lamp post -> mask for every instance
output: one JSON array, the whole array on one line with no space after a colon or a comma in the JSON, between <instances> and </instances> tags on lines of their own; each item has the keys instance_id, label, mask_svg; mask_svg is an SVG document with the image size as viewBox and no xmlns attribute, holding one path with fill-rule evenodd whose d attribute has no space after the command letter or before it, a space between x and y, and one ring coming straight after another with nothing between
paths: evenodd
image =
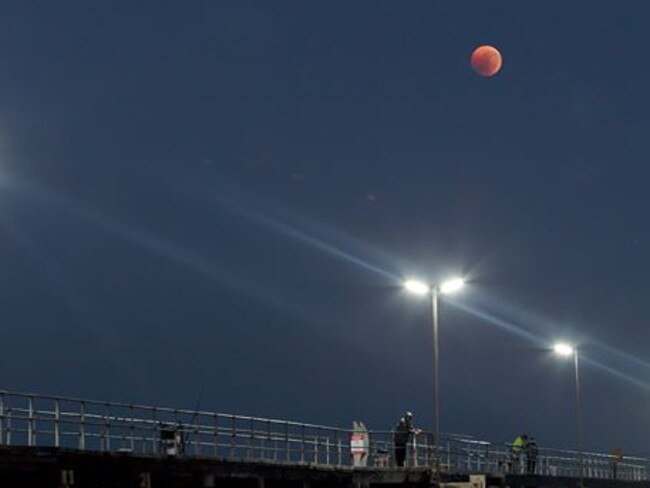
<instances>
[{"instance_id":1,"label":"lamp post","mask_svg":"<svg viewBox=\"0 0 650 488\"><path fill-rule=\"evenodd\" d=\"M421 281L410 279L405 282L404 286L408 291L417 295L424 295L429 294L431 298L434 354L434 399L435 421L434 447L435 457L435 467L436 475L439 476L439 455L440 433L440 365L439 334L439 295L454 293L463 287L465 283L463 279L457 278L435 285L431 285Z\"/></svg>"},{"instance_id":2,"label":"lamp post","mask_svg":"<svg viewBox=\"0 0 650 488\"><path fill-rule=\"evenodd\" d=\"M584 459L582 435L582 421L581 410L580 387L579 364L579 358L578 349L566 343L558 343L554 345L553 349L555 353L561 356L568 357L573 356L574 361L575 375L576 409L576 426L577 442L579 451L580 471L580 487L584 488Z\"/></svg>"}]
</instances>

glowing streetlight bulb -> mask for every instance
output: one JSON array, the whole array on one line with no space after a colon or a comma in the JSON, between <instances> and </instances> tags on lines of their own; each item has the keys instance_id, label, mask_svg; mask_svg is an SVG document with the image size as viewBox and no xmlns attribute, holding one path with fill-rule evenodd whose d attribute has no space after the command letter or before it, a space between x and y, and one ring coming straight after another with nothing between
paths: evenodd
<instances>
[{"instance_id":1,"label":"glowing streetlight bulb","mask_svg":"<svg viewBox=\"0 0 650 488\"><path fill-rule=\"evenodd\" d=\"M557 343L559 344L555 344L553 348L555 353L556 353L563 356L569 356L574 354L574 348L571 346L565 343Z\"/></svg>"},{"instance_id":2,"label":"glowing streetlight bulb","mask_svg":"<svg viewBox=\"0 0 650 488\"><path fill-rule=\"evenodd\" d=\"M422 295L429 293L430 289L430 286L423 282L418 280L410 279L404 282L404 286L408 291L415 294Z\"/></svg>"},{"instance_id":3,"label":"glowing streetlight bulb","mask_svg":"<svg viewBox=\"0 0 650 488\"><path fill-rule=\"evenodd\" d=\"M465 281L461 278L455 278L442 283L439 288L440 292L444 294L448 294L453 293L461 289L465 285Z\"/></svg>"}]
</instances>

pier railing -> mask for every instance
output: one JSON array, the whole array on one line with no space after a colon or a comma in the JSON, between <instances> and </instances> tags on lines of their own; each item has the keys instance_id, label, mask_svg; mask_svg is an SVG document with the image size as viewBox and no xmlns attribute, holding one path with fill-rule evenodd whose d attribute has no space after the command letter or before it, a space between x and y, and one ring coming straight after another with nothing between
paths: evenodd
<instances>
[{"instance_id":1,"label":"pier railing","mask_svg":"<svg viewBox=\"0 0 650 488\"><path fill-rule=\"evenodd\" d=\"M89 451L130 453L140 455L174 455L276 463L324 465L344 468L352 466L351 430L306 423L221 413L22 393L0 390L0 445L67 448ZM585 452L583 462L576 451L540 448L533 467L525 452L515 455L511 447L463 436L446 434L441 437L438 453L440 470L452 473L523 474L532 472L549 476L579 477L582 469L586 478L648 480L648 459L626 456L621 459L605 454ZM368 450L363 462L368 467L394 469L392 431L369 431L368 436ZM435 453L433 435L425 432L412 438L407 450L406 468L428 468L434 465Z\"/></svg>"}]
</instances>

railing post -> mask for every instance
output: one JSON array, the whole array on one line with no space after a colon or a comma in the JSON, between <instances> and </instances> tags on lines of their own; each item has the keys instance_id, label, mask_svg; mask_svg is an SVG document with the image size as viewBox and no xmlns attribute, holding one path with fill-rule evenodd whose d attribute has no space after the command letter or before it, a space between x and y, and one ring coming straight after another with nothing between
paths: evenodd
<instances>
[{"instance_id":1,"label":"railing post","mask_svg":"<svg viewBox=\"0 0 650 488\"><path fill-rule=\"evenodd\" d=\"M200 421L198 410L194 416L194 454L195 456L200 455L200 451L201 449L200 444L200 439L199 437L200 431L199 427Z\"/></svg>"},{"instance_id":2,"label":"railing post","mask_svg":"<svg viewBox=\"0 0 650 488\"><path fill-rule=\"evenodd\" d=\"M337 449L338 465L341 466L343 465L343 455L342 444L340 435L340 431L337 430Z\"/></svg>"},{"instance_id":3,"label":"railing post","mask_svg":"<svg viewBox=\"0 0 650 488\"><path fill-rule=\"evenodd\" d=\"M327 466L331 465L330 464L330 439L328 435L326 438L325 448L326 450L326 457L325 461Z\"/></svg>"},{"instance_id":4,"label":"railing post","mask_svg":"<svg viewBox=\"0 0 650 488\"><path fill-rule=\"evenodd\" d=\"M110 406L107 402L104 407L104 418L105 426L104 424L105 440L105 449L108 453L111 449L111 443L110 420Z\"/></svg>"},{"instance_id":5,"label":"railing post","mask_svg":"<svg viewBox=\"0 0 650 488\"><path fill-rule=\"evenodd\" d=\"M154 454L158 453L159 449L158 450L157 435L158 430L157 427L158 426L157 419L157 410L154 406L151 411L152 422L151 435L151 453Z\"/></svg>"},{"instance_id":6,"label":"railing post","mask_svg":"<svg viewBox=\"0 0 650 488\"><path fill-rule=\"evenodd\" d=\"M271 444L272 446L271 427L271 422L269 418L267 421L267 438L264 446L263 459L267 459L267 451L268 449L272 449ZM268 459L270 459L269 455Z\"/></svg>"},{"instance_id":7,"label":"railing post","mask_svg":"<svg viewBox=\"0 0 650 488\"><path fill-rule=\"evenodd\" d=\"M277 433L275 437L275 438L272 439L273 459L274 462L277 462L279 458L279 452L280 448L278 442Z\"/></svg>"},{"instance_id":8,"label":"railing post","mask_svg":"<svg viewBox=\"0 0 650 488\"><path fill-rule=\"evenodd\" d=\"M290 444L289 437L289 423L285 421L285 462L290 462L291 458Z\"/></svg>"},{"instance_id":9,"label":"railing post","mask_svg":"<svg viewBox=\"0 0 650 488\"><path fill-rule=\"evenodd\" d=\"M5 399L5 395L4 393L0 393L0 445L2 445L4 440L4 411Z\"/></svg>"},{"instance_id":10,"label":"railing post","mask_svg":"<svg viewBox=\"0 0 650 488\"><path fill-rule=\"evenodd\" d=\"M418 449L416 437L414 434L412 437L412 466L417 468L418 464Z\"/></svg>"},{"instance_id":11,"label":"railing post","mask_svg":"<svg viewBox=\"0 0 650 488\"><path fill-rule=\"evenodd\" d=\"M54 400L54 415L55 413L54 422L54 442L55 448L60 448L60 406L58 398Z\"/></svg>"},{"instance_id":12,"label":"railing post","mask_svg":"<svg viewBox=\"0 0 650 488\"><path fill-rule=\"evenodd\" d=\"M34 401L33 396L29 396L28 399L28 446L34 446L34 440L35 435L34 430L35 425L34 424Z\"/></svg>"},{"instance_id":13,"label":"railing post","mask_svg":"<svg viewBox=\"0 0 650 488\"><path fill-rule=\"evenodd\" d=\"M148 450L148 444L149 446L147 435L147 424L143 422L141 428L141 447L140 449L142 454L146 454ZM143 415L144 417L144 412Z\"/></svg>"},{"instance_id":14,"label":"railing post","mask_svg":"<svg viewBox=\"0 0 650 488\"><path fill-rule=\"evenodd\" d=\"M304 424L302 424L301 427L301 454L300 459L302 464L303 463L305 462L305 437L306 431L305 433L306 428Z\"/></svg>"},{"instance_id":15,"label":"railing post","mask_svg":"<svg viewBox=\"0 0 650 488\"><path fill-rule=\"evenodd\" d=\"M247 459L251 458L252 445L254 444L254 437L255 439L254 430L254 422L253 418L251 418L249 424L249 433L247 445Z\"/></svg>"},{"instance_id":16,"label":"railing post","mask_svg":"<svg viewBox=\"0 0 650 488\"><path fill-rule=\"evenodd\" d=\"M231 458L235 458L236 448L236 416L232 414L231 435Z\"/></svg>"},{"instance_id":17,"label":"railing post","mask_svg":"<svg viewBox=\"0 0 650 488\"><path fill-rule=\"evenodd\" d=\"M130 449L133 454L135 451L135 424L134 411L134 407L131 403L131 405L129 405L130 417L131 424L130 425Z\"/></svg>"},{"instance_id":18,"label":"railing post","mask_svg":"<svg viewBox=\"0 0 650 488\"><path fill-rule=\"evenodd\" d=\"M213 451L214 457L218 457L218 440L219 442L218 435L218 413L214 412L214 427L213 435L214 447Z\"/></svg>"},{"instance_id":19,"label":"railing post","mask_svg":"<svg viewBox=\"0 0 650 488\"><path fill-rule=\"evenodd\" d=\"M486 468L489 472L492 468L490 468L490 444L487 444L485 447L485 460Z\"/></svg>"},{"instance_id":20,"label":"railing post","mask_svg":"<svg viewBox=\"0 0 650 488\"><path fill-rule=\"evenodd\" d=\"M11 424L11 408L9 407L6 412L6 442L9 447L11 444L12 422Z\"/></svg>"},{"instance_id":21,"label":"railing post","mask_svg":"<svg viewBox=\"0 0 650 488\"><path fill-rule=\"evenodd\" d=\"M178 410L174 407L173 414L174 419L173 422L174 429L180 429L180 433L179 433L181 441L181 445L175 447L178 451L177 454L185 454L185 435L184 428L180 421L179 422L179 417ZM166 449L163 447L163 451Z\"/></svg>"},{"instance_id":22,"label":"railing post","mask_svg":"<svg viewBox=\"0 0 650 488\"><path fill-rule=\"evenodd\" d=\"M279 452L280 448L278 446L278 441L279 440L275 439L272 441L273 449L273 461L276 462L278 461L279 457Z\"/></svg>"},{"instance_id":23,"label":"railing post","mask_svg":"<svg viewBox=\"0 0 650 488\"><path fill-rule=\"evenodd\" d=\"M85 402L82 400L80 404L80 414L79 437L79 450L85 450Z\"/></svg>"}]
</instances>

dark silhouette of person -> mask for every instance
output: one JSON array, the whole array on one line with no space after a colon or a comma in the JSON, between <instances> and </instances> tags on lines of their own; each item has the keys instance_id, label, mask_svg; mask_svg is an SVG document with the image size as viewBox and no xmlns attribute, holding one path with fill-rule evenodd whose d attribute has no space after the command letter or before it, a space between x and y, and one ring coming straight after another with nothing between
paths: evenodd
<instances>
[{"instance_id":1,"label":"dark silhouette of person","mask_svg":"<svg viewBox=\"0 0 650 488\"><path fill-rule=\"evenodd\" d=\"M412 422L412 412L406 412L402 418L401 418L396 427L393 434L395 462L397 467L403 467L406 459L407 445L411 435L416 435L420 433L420 430L413 427Z\"/></svg>"},{"instance_id":2,"label":"dark silhouette of person","mask_svg":"<svg viewBox=\"0 0 650 488\"><path fill-rule=\"evenodd\" d=\"M534 475L536 470L536 466L538 454L538 447L535 438L531 436L527 441L524 448L526 457L526 473Z\"/></svg>"}]
</instances>

